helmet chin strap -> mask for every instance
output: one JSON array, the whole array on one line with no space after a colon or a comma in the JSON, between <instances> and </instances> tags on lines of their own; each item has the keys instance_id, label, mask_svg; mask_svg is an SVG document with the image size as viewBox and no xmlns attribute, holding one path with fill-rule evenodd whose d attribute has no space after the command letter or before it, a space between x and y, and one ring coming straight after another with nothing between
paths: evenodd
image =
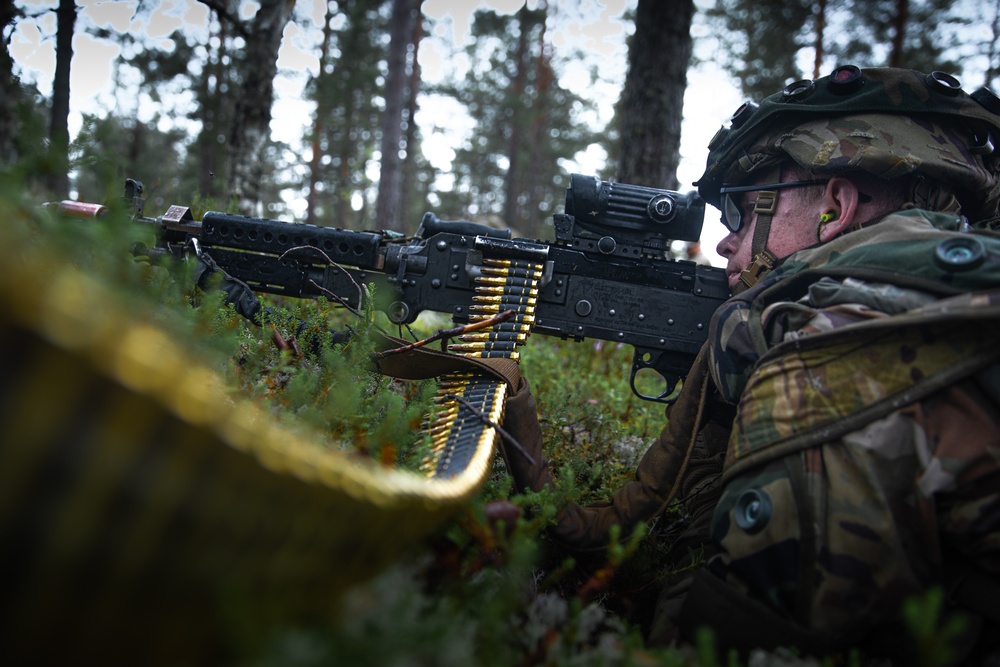
<instances>
[{"instance_id":1,"label":"helmet chin strap","mask_svg":"<svg viewBox=\"0 0 1000 667\"><path fill-rule=\"evenodd\" d=\"M753 262L741 273L739 280L733 291L739 293L753 286L764 275L773 268L778 258L767 248L767 244L772 220L776 210L778 191L762 190L758 192L754 208L757 218L752 243ZM775 165L767 176L764 182L780 182L781 166Z\"/></svg>"}]
</instances>

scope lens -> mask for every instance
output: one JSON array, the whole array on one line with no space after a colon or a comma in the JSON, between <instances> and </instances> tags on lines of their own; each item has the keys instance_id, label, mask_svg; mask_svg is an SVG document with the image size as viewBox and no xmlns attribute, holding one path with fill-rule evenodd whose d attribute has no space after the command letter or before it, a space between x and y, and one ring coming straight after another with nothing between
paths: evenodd
<instances>
[{"instance_id":1,"label":"scope lens","mask_svg":"<svg viewBox=\"0 0 1000 667\"><path fill-rule=\"evenodd\" d=\"M647 212L649 216L653 221L661 223L669 222L674 217L675 209L673 200L668 195L658 195L651 198L647 206Z\"/></svg>"},{"instance_id":2,"label":"scope lens","mask_svg":"<svg viewBox=\"0 0 1000 667\"><path fill-rule=\"evenodd\" d=\"M935 71L925 76L925 81L930 89L950 97L956 96L961 90L961 84L956 77L944 72L939 71Z\"/></svg>"}]
</instances>

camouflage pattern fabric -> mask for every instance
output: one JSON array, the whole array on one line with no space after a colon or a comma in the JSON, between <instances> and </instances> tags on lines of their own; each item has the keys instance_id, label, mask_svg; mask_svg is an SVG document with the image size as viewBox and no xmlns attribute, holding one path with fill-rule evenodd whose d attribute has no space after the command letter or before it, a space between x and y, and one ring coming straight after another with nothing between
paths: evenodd
<instances>
[{"instance_id":1,"label":"camouflage pattern fabric","mask_svg":"<svg viewBox=\"0 0 1000 667\"><path fill-rule=\"evenodd\" d=\"M721 551L709 562L708 571L744 598L760 604L778 621L794 623L823 638L822 646L871 645L873 638L891 636L902 600L933 585L947 585L954 570L970 566L1000 577L1000 350L1000 239L980 236L991 257L977 267L951 272L932 261L935 247L958 234L954 218L908 210L824 246L797 252L758 285L730 301L712 326L712 367L718 386L740 405L727 450L724 491L713 516L712 537ZM726 626L715 628L725 638Z\"/></svg>"},{"instance_id":2,"label":"camouflage pattern fabric","mask_svg":"<svg viewBox=\"0 0 1000 667\"><path fill-rule=\"evenodd\" d=\"M709 569L735 590L762 603L775 614L822 633L840 647L862 644L895 622L899 603L933 584L945 585L956 554L985 571L1000 577L1000 528L997 524L1000 444L996 403L988 401L974 380L967 380L836 439L773 460L729 481L715 513L712 534L722 553L710 562ZM769 520L737 523L736 517L755 494L767 498L774 512Z\"/></svg>"},{"instance_id":3,"label":"camouflage pattern fabric","mask_svg":"<svg viewBox=\"0 0 1000 667\"><path fill-rule=\"evenodd\" d=\"M726 457L726 479L763 462L823 443L905 403L909 403L971 375L1000 360L1000 350L996 344L1000 330L1000 321L992 325L971 327L966 324L916 325L887 331L851 326L808 339L808 343L782 347L761 361L744 391ZM1000 311L1000 293L993 294L993 311Z\"/></svg>"},{"instance_id":4,"label":"camouflage pattern fabric","mask_svg":"<svg viewBox=\"0 0 1000 667\"><path fill-rule=\"evenodd\" d=\"M719 188L726 184L740 183L789 158L802 167L828 174L859 170L889 180L918 173L953 187L965 213L974 221L995 217L1000 196L1000 160L987 148L987 137L1000 135L1000 118L960 89L937 85L934 78L913 70L885 68L860 69L862 81L853 92L839 88L834 76L796 83L762 101L758 108L729 127L721 129L711 143L705 172L696 184L703 198L720 209Z\"/></svg>"},{"instance_id":5,"label":"camouflage pattern fabric","mask_svg":"<svg viewBox=\"0 0 1000 667\"><path fill-rule=\"evenodd\" d=\"M1000 262L987 261L975 270L951 271L934 261L936 251L943 242L970 237L959 216L910 209L892 214L876 224L850 233L823 245L802 250L787 258L756 285L728 301L717 311L708 336L712 349L711 365L713 380L727 401L737 403L751 369L765 352L785 339L799 336L796 332L819 306L797 303L809 291L817 295L833 278L838 290L846 290L841 281L851 279L856 288L844 306L821 300L823 315L831 321L824 324L814 322L812 326L828 329L855 321L894 315L939 298L1000 286ZM1000 237L984 234L974 234L993 257L1000 256ZM799 324L791 328L786 320L791 317Z\"/></svg>"},{"instance_id":6,"label":"camouflage pattern fabric","mask_svg":"<svg viewBox=\"0 0 1000 667\"><path fill-rule=\"evenodd\" d=\"M934 264L933 253L944 240L970 237L956 216L908 210L825 245L796 252L753 288L730 300L714 320L707 343L670 412L667 426L645 455L633 480L603 504L564 507L551 534L559 541L578 550L605 548L610 525L629 527L653 517L670 501L684 500L694 519L677 542L717 552L701 575L663 592L648 640L651 645L670 643L681 632L710 624L721 641L734 645L733 635L742 632L751 647L793 645L820 652L863 642L869 632L881 636L901 599L945 578L953 549L984 570L999 573L1000 542L1000 365L976 370L977 363L989 364L1000 318L998 295L1000 265L991 258L973 270L953 272ZM508 403L504 425L533 456L533 465L510 456L517 487L538 489L550 481L533 399L524 390ZM766 496L771 512L758 530L742 528L760 507L746 500ZM728 457L722 500L702 512L703 501L715 503L721 477L724 451ZM992 257L1000 257L998 240L978 233ZM731 407L746 398L735 418ZM787 445L799 436L812 440Z\"/></svg>"}]
</instances>

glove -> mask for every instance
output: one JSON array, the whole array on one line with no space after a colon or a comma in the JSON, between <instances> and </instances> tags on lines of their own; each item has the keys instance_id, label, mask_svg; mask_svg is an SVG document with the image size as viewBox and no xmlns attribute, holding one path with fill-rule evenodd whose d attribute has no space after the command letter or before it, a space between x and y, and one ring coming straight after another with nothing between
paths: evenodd
<instances>
[{"instance_id":1,"label":"glove","mask_svg":"<svg viewBox=\"0 0 1000 667\"><path fill-rule=\"evenodd\" d=\"M520 493L526 490L538 491L551 483L548 462L542 451L542 434L535 401L531 394L528 380L519 376L519 383L515 391L507 399L502 427L505 432L501 447L501 453L514 481L516 490Z\"/></svg>"},{"instance_id":2,"label":"glove","mask_svg":"<svg viewBox=\"0 0 1000 667\"><path fill-rule=\"evenodd\" d=\"M194 277L196 286L202 290L208 290L212 281L218 281L216 286L225 293L225 304L233 306L237 313L258 326L261 325L260 315L261 304L249 286L227 273L206 253L198 255L198 262Z\"/></svg>"}]
</instances>

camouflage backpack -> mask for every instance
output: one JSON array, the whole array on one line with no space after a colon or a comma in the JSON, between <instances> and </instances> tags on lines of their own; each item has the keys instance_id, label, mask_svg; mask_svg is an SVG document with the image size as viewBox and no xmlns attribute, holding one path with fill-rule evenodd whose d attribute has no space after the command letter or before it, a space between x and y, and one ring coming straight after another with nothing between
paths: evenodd
<instances>
[{"instance_id":1,"label":"camouflage backpack","mask_svg":"<svg viewBox=\"0 0 1000 667\"><path fill-rule=\"evenodd\" d=\"M738 392L740 404L728 446L723 493L714 514L712 536L721 551L697 579L683 614L690 628L727 619L719 631L731 644L745 648L795 644L819 654L884 638L894 651L909 644L895 633L900 603L934 585L946 588L957 606L1000 625L1000 620L1000 453L1000 261L990 260L971 272L951 273L928 260L939 246L960 235L932 228L925 212L909 211L832 244L796 254L765 280L730 303L716 321L709 342L714 344L713 374L723 393ZM990 254L1000 259L1000 239L978 236ZM744 368L719 361L744 358Z\"/></svg>"}]
</instances>

